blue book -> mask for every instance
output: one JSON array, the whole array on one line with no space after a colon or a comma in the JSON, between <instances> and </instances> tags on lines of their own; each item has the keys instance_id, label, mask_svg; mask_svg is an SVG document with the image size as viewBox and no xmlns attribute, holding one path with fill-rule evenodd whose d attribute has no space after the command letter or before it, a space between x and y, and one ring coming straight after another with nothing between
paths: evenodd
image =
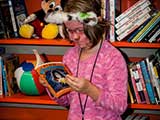
<instances>
[{"instance_id":1,"label":"blue book","mask_svg":"<svg viewBox=\"0 0 160 120\"><path fill-rule=\"evenodd\" d=\"M142 74L144 78L146 86L146 89L148 93L149 97L151 103L154 104L156 103L154 95L154 93L151 81L149 72L148 71L145 61L146 60L143 60L139 62L142 70Z\"/></svg>"},{"instance_id":2,"label":"blue book","mask_svg":"<svg viewBox=\"0 0 160 120\"><path fill-rule=\"evenodd\" d=\"M8 91L7 78L6 69L4 64L3 57L1 61L2 63L1 62L2 66L2 78L3 86L3 90L4 96L8 96Z\"/></svg>"}]
</instances>

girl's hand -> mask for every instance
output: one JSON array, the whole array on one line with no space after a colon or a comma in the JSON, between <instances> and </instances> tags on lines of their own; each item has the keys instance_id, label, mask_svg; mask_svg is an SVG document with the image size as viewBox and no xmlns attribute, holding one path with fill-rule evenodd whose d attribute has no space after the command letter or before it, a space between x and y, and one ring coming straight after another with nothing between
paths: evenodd
<instances>
[{"instance_id":1,"label":"girl's hand","mask_svg":"<svg viewBox=\"0 0 160 120\"><path fill-rule=\"evenodd\" d=\"M43 80L39 77L39 81L41 85L42 84L45 88L46 87L48 86L47 82Z\"/></svg>"},{"instance_id":2,"label":"girl's hand","mask_svg":"<svg viewBox=\"0 0 160 120\"><path fill-rule=\"evenodd\" d=\"M91 85L90 81L83 78L80 78L69 75L66 76L66 81L69 86L74 90L78 92L84 93L88 93L87 92Z\"/></svg>"},{"instance_id":3,"label":"girl's hand","mask_svg":"<svg viewBox=\"0 0 160 120\"><path fill-rule=\"evenodd\" d=\"M66 83L74 90L81 93L87 94L89 96L95 101L97 100L100 94L100 89L94 85L88 80L83 78L79 78L69 75L67 75L66 78Z\"/></svg>"}]
</instances>

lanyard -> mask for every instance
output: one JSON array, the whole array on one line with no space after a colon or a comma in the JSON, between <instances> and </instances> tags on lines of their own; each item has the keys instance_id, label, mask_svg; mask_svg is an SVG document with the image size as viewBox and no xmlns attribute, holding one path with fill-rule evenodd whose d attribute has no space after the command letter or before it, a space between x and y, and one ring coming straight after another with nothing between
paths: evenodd
<instances>
[{"instance_id":1,"label":"lanyard","mask_svg":"<svg viewBox=\"0 0 160 120\"><path fill-rule=\"evenodd\" d=\"M84 118L85 110L88 98L88 95L86 95L85 101L83 106L81 98L80 93L78 93L79 101L81 109L82 116L82 120L84 120ZM102 39L98 50L98 51L96 55L96 57L94 61L93 67L91 73L90 79L89 79L91 83L92 81L92 79L94 71L97 61L100 50L103 42L102 43ZM82 51L82 50L81 48L79 55L77 66L76 77L78 77L80 63L80 59Z\"/></svg>"}]
</instances>

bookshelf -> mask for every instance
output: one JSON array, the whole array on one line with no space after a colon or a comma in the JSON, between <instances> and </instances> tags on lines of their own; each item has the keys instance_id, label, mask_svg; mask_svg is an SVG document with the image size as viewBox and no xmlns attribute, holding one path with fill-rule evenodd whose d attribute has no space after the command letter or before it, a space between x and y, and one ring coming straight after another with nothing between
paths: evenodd
<instances>
[{"instance_id":1,"label":"bookshelf","mask_svg":"<svg viewBox=\"0 0 160 120\"><path fill-rule=\"evenodd\" d=\"M67 117L68 112L65 108L61 108L58 104L49 98L46 94L39 96L27 96L20 93L19 93L12 96L11 96L0 98L0 106L1 106L0 110L6 111L6 113L8 113L12 116L17 117L13 114L17 114L18 111L19 113L19 109L22 110L26 111L24 112L29 116L29 119L32 116L28 115L28 112L33 112L38 111L40 112L36 112L37 115L41 114L41 112L45 112L44 116L46 115L52 118L52 116L53 112L55 116L61 117L57 119L65 120ZM56 39L52 40L40 39L31 39L15 38L17 39L11 38L13 39L0 39L0 44L1 46L6 45L20 45L25 46L29 45L29 46L33 45L44 46L60 46L64 47L65 46L70 47L74 45L74 44L64 39ZM110 43L114 46L118 48L130 48L135 49L139 48L150 49L150 48L155 49L160 49L160 43L129 43L124 40L119 42L118 41ZM128 107L130 109L150 110L155 110L160 111L160 105L144 104L129 104ZM37 5L37 1L32 1L26 0L27 9L29 14L36 10L40 7L38 3ZM35 57L32 55L22 54L24 55L19 55L21 60L20 61L27 58L32 59ZM53 106L53 108L51 110L50 107L46 109L44 109L48 112L42 111L42 108L43 110L45 105L45 108L49 106ZM3 113L5 112L1 112L0 115L1 116L5 118L6 114ZM62 58L62 56L55 56L57 57L56 60L61 60ZM140 59L142 58L133 58L132 61L135 61ZM33 105L38 105L38 108L35 108L31 107ZM25 105L29 105L30 106L27 110L26 109ZM16 106L10 107L10 105L12 105L14 104ZM14 109L16 111L13 113ZM63 114L62 118L61 116L61 114ZM2 105L5 103L5 106ZM156 0L157 2L158 4L158 0ZM52 56L50 56L51 58L52 60ZM33 5L34 3L34 7ZM23 106L24 104L24 108Z\"/></svg>"}]
</instances>

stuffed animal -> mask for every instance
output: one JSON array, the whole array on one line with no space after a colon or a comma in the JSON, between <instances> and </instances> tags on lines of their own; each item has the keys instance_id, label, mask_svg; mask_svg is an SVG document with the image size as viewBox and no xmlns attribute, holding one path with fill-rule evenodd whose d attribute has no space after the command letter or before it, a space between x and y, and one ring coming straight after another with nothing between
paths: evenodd
<instances>
[{"instance_id":1,"label":"stuffed animal","mask_svg":"<svg viewBox=\"0 0 160 120\"><path fill-rule=\"evenodd\" d=\"M58 0L42 0L41 5L41 9L33 13L27 17L24 21L22 26L20 27L19 32L20 35L25 38L39 38L52 39L58 36L57 31L59 34L59 29L58 27L54 27L57 25L53 24L55 25L50 25L48 26L52 26L52 28L55 28L51 30L51 27L45 27L48 23L45 22L44 18L47 12L52 11L56 12L58 11L62 11L62 9L60 5L60 1ZM44 34L46 34L47 31L51 32L50 33L50 37L46 37ZM43 34L43 35L42 36L42 31L44 31ZM45 30L42 29L46 28L45 29ZM51 33L52 32L54 33ZM54 36L51 36L52 35Z\"/></svg>"}]
</instances>

